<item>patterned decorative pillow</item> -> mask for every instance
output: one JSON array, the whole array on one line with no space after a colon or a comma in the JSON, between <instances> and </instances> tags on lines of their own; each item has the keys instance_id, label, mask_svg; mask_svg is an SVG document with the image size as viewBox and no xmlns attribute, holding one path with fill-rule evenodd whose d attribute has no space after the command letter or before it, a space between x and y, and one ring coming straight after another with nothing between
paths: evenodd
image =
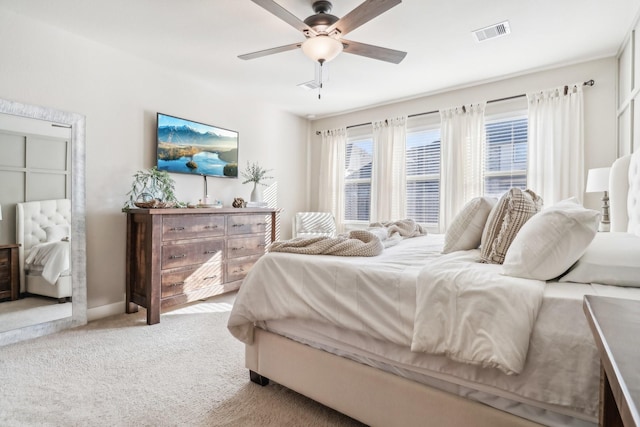
<instances>
[{"instance_id":1,"label":"patterned decorative pillow","mask_svg":"<svg viewBox=\"0 0 640 427\"><path fill-rule=\"evenodd\" d=\"M542 198L537 195L532 191L527 189L523 191L518 188L513 188L506 192L493 208L486 223L482 236L481 243L481 261L486 263L497 264L502 264L508 249L521 227L534 215L541 210L543 202Z\"/></svg>"},{"instance_id":2,"label":"patterned decorative pillow","mask_svg":"<svg viewBox=\"0 0 640 427\"><path fill-rule=\"evenodd\" d=\"M443 251L444 254L456 251L476 249L480 246L482 234L489 215L492 209L498 200L490 197L476 197L466 203L462 209L456 216L447 230L445 234L445 241Z\"/></svg>"}]
</instances>

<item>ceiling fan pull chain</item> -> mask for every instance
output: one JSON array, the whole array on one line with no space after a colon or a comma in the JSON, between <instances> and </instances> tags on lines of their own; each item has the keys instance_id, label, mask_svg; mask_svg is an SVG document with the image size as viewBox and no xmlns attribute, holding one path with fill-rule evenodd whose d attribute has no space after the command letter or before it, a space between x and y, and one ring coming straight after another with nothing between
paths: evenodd
<instances>
[{"instance_id":1,"label":"ceiling fan pull chain","mask_svg":"<svg viewBox=\"0 0 640 427\"><path fill-rule=\"evenodd\" d=\"M320 65L319 68L319 79L318 96L319 101L321 98L321 91L323 87L323 79L322 75L323 65L325 61L322 59L321 59L318 61Z\"/></svg>"}]
</instances>

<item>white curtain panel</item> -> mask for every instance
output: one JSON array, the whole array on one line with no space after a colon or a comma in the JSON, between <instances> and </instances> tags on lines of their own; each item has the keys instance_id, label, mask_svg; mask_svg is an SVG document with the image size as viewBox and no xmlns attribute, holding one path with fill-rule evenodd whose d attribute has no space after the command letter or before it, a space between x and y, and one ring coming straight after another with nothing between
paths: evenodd
<instances>
[{"instance_id":1,"label":"white curtain panel","mask_svg":"<svg viewBox=\"0 0 640 427\"><path fill-rule=\"evenodd\" d=\"M342 232L344 228L344 212L345 208L344 191L344 179L345 157L347 133L346 128L338 128L340 129L322 131L321 136L321 152L319 182L319 210L323 212L331 212L336 220L336 227L338 232Z\"/></svg>"},{"instance_id":2,"label":"white curtain panel","mask_svg":"<svg viewBox=\"0 0 640 427\"><path fill-rule=\"evenodd\" d=\"M542 197L545 205L549 206L570 197L576 197L581 203L584 187L584 108L582 83L569 86L565 95L565 86L539 92L527 94L528 102L528 163L527 186Z\"/></svg>"},{"instance_id":3,"label":"white curtain panel","mask_svg":"<svg viewBox=\"0 0 640 427\"><path fill-rule=\"evenodd\" d=\"M373 137L374 153L372 183L372 192L371 222L384 221L393 221L406 218L406 162L405 158L406 142L406 116L382 121L373 122Z\"/></svg>"},{"instance_id":4,"label":"white curtain panel","mask_svg":"<svg viewBox=\"0 0 640 427\"><path fill-rule=\"evenodd\" d=\"M482 196L484 191L484 153L485 139L484 120L485 102L481 103L440 110L441 122L441 166L440 193L441 197L440 210L440 232L445 232L455 216L462 208L466 202L475 197Z\"/></svg>"}]
</instances>

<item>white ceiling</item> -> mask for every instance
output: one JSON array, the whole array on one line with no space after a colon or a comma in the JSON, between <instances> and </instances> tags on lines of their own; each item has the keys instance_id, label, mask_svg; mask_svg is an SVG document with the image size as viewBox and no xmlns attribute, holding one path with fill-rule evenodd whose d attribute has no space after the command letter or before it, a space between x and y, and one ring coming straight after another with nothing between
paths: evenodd
<instances>
[{"instance_id":1,"label":"white ceiling","mask_svg":"<svg viewBox=\"0 0 640 427\"><path fill-rule=\"evenodd\" d=\"M298 31L249 0L0 0L0 6L122 50L202 80L225 91L230 87L276 105L285 110L306 117L319 117L521 73L526 71L615 55L638 14L640 0L407 0L348 34L347 39L409 52L404 61L397 65L344 53L328 64L330 80L324 86L321 100L317 100L317 92L303 90L296 85L314 79L315 64L298 49L248 61L238 59L237 55L302 41L304 37ZM479 44L474 41L470 31L509 20L512 34ZM275 0L301 20L312 14L311 0ZM340 18L359 5L363 0L334 0L332 13Z\"/></svg>"}]
</instances>

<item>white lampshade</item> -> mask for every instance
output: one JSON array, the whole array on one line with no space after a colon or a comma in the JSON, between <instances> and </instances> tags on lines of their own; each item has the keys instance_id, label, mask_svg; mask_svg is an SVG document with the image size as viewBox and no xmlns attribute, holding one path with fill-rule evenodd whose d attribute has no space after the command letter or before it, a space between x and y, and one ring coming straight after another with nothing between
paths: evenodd
<instances>
[{"instance_id":1,"label":"white lampshade","mask_svg":"<svg viewBox=\"0 0 640 427\"><path fill-rule=\"evenodd\" d=\"M343 50L343 46L341 42L331 37L322 34L310 38L304 41L301 46L302 50L306 56L315 61L328 62L335 58Z\"/></svg>"},{"instance_id":2,"label":"white lampshade","mask_svg":"<svg viewBox=\"0 0 640 427\"><path fill-rule=\"evenodd\" d=\"M609 166L604 168L589 169L587 179L586 192L601 192L609 190L609 178L610 170Z\"/></svg>"}]
</instances>

